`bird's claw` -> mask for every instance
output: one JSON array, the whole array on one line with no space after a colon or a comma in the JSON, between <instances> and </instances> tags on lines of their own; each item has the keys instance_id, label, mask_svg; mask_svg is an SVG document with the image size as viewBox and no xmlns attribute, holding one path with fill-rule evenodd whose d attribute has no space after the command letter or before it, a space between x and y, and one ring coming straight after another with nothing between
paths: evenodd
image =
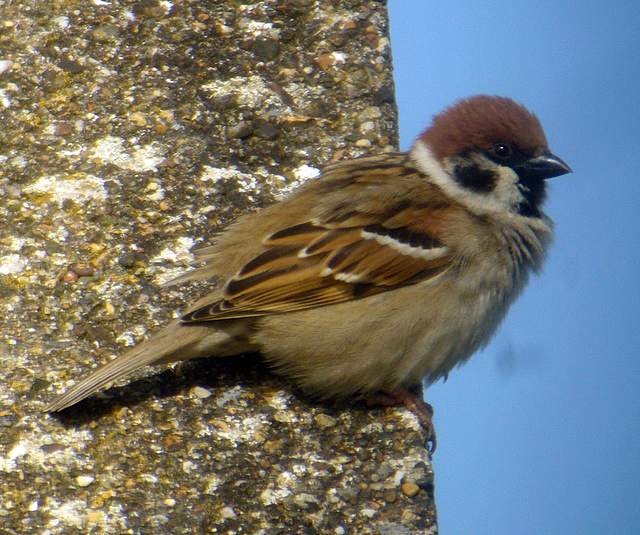
<instances>
[{"instance_id":1,"label":"bird's claw","mask_svg":"<svg viewBox=\"0 0 640 535\"><path fill-rule=\"evenodd\" d=\"M428 402L415 398L404 402L405 406L417 417L421 426L425 432L426 436L425 446L430 456L434 454L437 447L437 440L435 428L433 422L433 417L434 411L432 406Z\"/></svg>"},{"instance_id":2,"label":"bird's claw","mask_svg":"<svg viewBox=\"0 0 640 535\"><path fill-rule=\"evenodd\" d=\"M417 417L420 424L426 434L426 439L425 446L430 456L434 454L437 446L437 442L435 428L432 420L434 412L433 407L422 399L421 395L421 391L417 394L413 393L405 388L398 387L392 390L387 390L370 397L366 402L368 406L377 405L381 405L386 406L402 404Z\"/></svg>"}]
</instances>

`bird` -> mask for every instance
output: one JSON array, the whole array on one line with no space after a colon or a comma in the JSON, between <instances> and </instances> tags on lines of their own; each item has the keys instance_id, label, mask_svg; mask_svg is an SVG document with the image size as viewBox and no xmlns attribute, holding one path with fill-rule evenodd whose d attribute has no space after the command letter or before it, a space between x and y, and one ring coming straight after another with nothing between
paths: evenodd
<instances>
[{"instance_id":1,"label":"bird","mask_svg":"<svg viewBox=\"0 0 640 535\"><path fill-rule=\"evenodd\" d=\"M259 351L269 367L311 397L326 400L363 399L405 405L417 415L436 449L431 406L417 396L414 387L444 378L490 340L512 304L525 287L531 274L540 271L553 235L552 221L542 211L548 179L572 172L570 167L550 150L540 120L523 105L505 96L477 95L457 101L438 114L407 152L388 152L329 163L320 174L279 202L238 219L211 244L194 252L200 265L173 282L220 280L218 287L189 306L181 315L145 341L89 374L47 406L46 412L60 412L141 367L203 357L223 357Z\"/></svg>"}]
</instances>

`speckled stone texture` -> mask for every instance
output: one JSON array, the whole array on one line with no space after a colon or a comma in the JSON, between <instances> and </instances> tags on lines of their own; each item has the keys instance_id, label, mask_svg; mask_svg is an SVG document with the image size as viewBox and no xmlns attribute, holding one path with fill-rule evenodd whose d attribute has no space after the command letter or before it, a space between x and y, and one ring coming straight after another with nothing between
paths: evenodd
<instances>
[{"instance_id":1,"label":"speckled stone texture","mask_svg":"<svg viewBox=\"0 0 640 535\"><path fill-rule=\"evenodd\" d=\"M45 404L88 370L143 338L149 331L174 316L182 305L206 290L206 285L188 285L163 291L158 285L190 267L190 248L211 239L237 215L270 202L317 174L322 162L394 149L397 136L386 6L376 0L154 1L0 1L0 358L0 533L57 534L90 533L294 533L375 534L436 533L432 471L415 418L403 410L321 405L306 399L266 371L257 355L191 362L173 369L148 369L56 418L40 412Z\"/></svg>"}]
</instances>

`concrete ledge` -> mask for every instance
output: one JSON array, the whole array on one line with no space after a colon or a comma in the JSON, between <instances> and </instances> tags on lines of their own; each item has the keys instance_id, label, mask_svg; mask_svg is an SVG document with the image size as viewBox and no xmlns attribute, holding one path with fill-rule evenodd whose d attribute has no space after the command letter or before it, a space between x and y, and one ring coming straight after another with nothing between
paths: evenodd
<instances>
[{"instance_id":1,"label":"concrete ledge","mask_svg":"<svg viewBox=\"0 0 640 535\"><path fill-rule=\"evenodd\" d=\"M369 410L359 406L326 406L306 400L263 368L258 356L196 361L172 370L149 369L56 418L40 413L46 401L87 370L141 339L207 288L199 284L162 291L158 284L189 268L191 248L224 228L236 215L269 203L310 177L327 161L396 148L397 128L385 2L366 0L319 2L310 0L114 2L11 2L4 6L0 30L0 218L0 358L4 375L0 387L0 523L3 533L436 533L432 470L415 417L400 409Z\"/></svg>"}]
</instances>

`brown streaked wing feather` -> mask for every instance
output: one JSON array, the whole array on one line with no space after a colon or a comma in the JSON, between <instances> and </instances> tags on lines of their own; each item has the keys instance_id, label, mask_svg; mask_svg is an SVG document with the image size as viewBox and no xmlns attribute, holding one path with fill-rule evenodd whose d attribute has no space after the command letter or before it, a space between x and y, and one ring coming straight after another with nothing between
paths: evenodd
<instances>
[{"instance_id":1,"label":"brown streaked wing feather","mask_svg":"<svg viewBox=\"0 0 640 535\"><path fill-rule=\"evenodd\" d=\"M226 319L261 316L268 314L289 312L322 306L346 301L353 298L353 285L333 281L316 276L295 287L283 286L275 288L268 292L258 293L252 298L231 300L227 299L221 300L212 305L196 309L190 312L182 318L183 321L192 322L214 321Z\"/></svg>"},{"instance_id":2,"label":"brown streaked wing feather","mask_svg":"<svg viewBox=\"0 0 640 535\"><path fill-rule=\"evenodd\" d=\"M301 224L295 225L276 232L267 237L263 242L267 245L278 245L283 246L300 245L308 242L318 236L323 235L325 230L323 227L316 225L311 222L306 222Z\"/></svg>"},{"instance_id":3,"label":"brown streaked wing feather","mask_svg":"<svg viewBox=\"0 0 640 535\"><path fill-rule=\"evenodd\" d=\"M436 277L447 270L452 260L444 247L435 237L408 231L403 233L404 245L426 243L425 251L437 251L433 244L441 246L442 254L433 258L423 258L402 253L389 245L363 236L362 226L349 229L324 229L324 234L318 236L317 231L296 233L312 241L294 247L289 240L297 231L279 232L269 238L272 243L284 238L289 245L273 247L249 262L226 286L223 300L188 312L182 321L209 321L289 312L338 303L380 293L401 286ZM423 246L413 245L416 252ZM309 249L312 254L305 255Z\"/></svg>"},{"instance_id":4,"label":"brown streaked wing feather","mask_svg":"<svg viewBox=\"0 0 640 535\"><path fill-rule=\"evenodd\" d=\"M227 282L222 295L215 301L202 300L186 313L182 321L209 321L289 312L353 300L438 277L451 267L454 256L442 241L442 223L450 206L436 188L431 188L415 168L407 154L381 155L333 164L323 169L323 177L309 186L321 201L312 208L313 219L299 219L289 227L272 230L262 242L264 248L252 258L247 259L236 275ZM309 194L303 187L300 196Z\"/></svg>"},{"instance_id":5,"label":"brown streaked wing feather","mask_svg":"<svg viewBox=\"0 0 640 535\"><path fill-rule=\"evenodd\" d=\"M304 256L311 256L324 253L330 253L334 251L342 249L360 240L360 228L355 229L349 228L347 229L337 229L326 231L321 235L306 245L299 253Z\"/></svg>"}]
</instances>

